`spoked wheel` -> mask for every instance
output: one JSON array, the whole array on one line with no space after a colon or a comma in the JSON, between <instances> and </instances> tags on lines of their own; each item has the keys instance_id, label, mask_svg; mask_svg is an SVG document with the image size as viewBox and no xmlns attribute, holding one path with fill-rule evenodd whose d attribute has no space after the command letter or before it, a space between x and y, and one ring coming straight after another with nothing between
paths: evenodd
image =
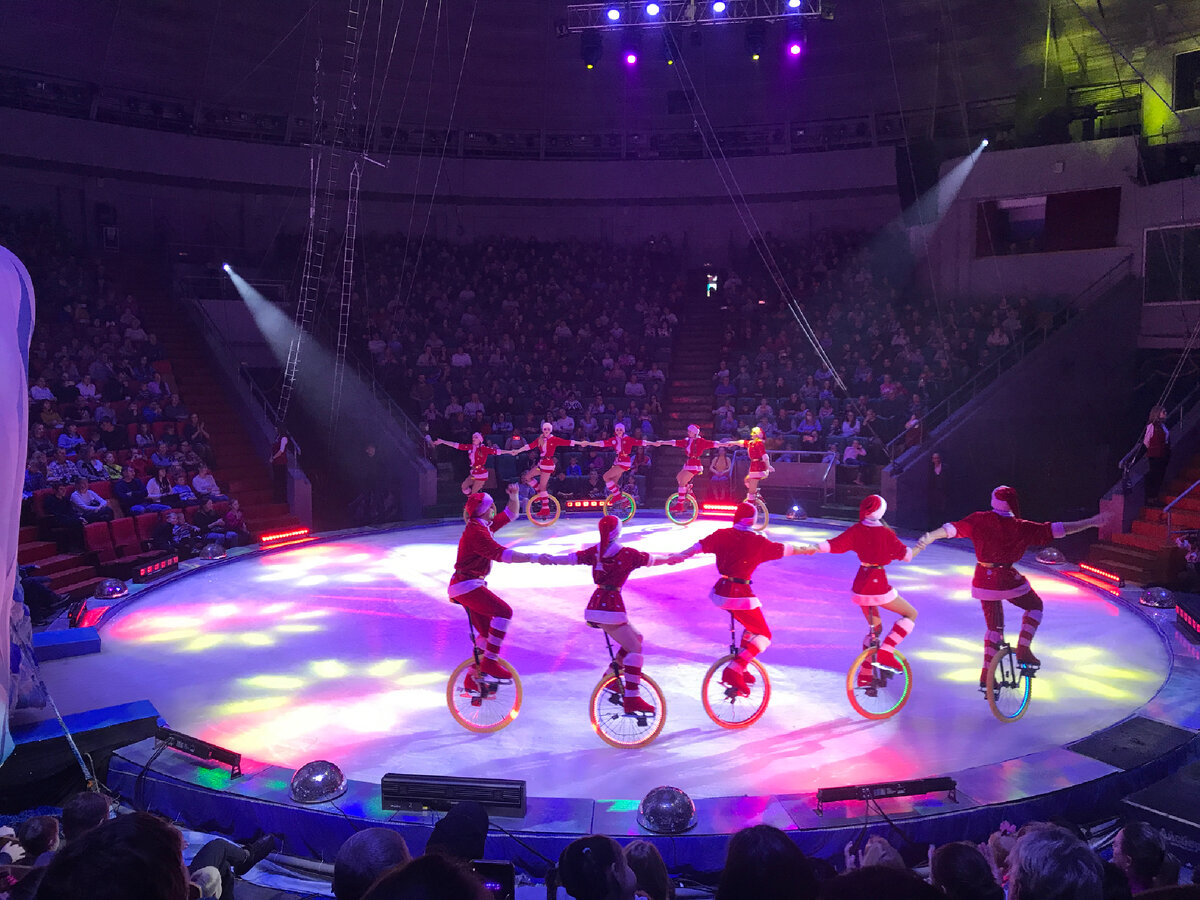
<instances>
[{"instance_id":1,"label":"spoked wheel","mask_svg":"<svg viewBox=\"0 0 1200 900\"><path fill-rule=\"evenodd\" d=\"M636 512L636 502L630 493L622 491L614 497L610 495L604 500L604 514L616 516L622 523L630 520Z\"/></svg>"},{"instance_id":2,"label":"spoked wheel","mask_svg":"<svg viewBox=\"0 0 1200 900\"><path fill-rule=\"evenodd\" d=\"M856 657L847 674L846 691L850 704L860 715L873 720L886 719L896 714L907 702L911 693L912 679L910 667L905 657L899 653L894 653L902 668L899 673L875 665L877 648L869 646Z\"/></svg>"},{"instance_id":3,"label":"spoked wheel","mask_svg":"<svg viewBox=\"0 0 1200 900\"><path fill-rule=\"evenodd\" d=\"M1001 721L1009 722L1019 720L1028 709L1031 698L1032 679L1036 669L1019 663L1012 647L1002 647L994 657L988 671L985 693L993 715Z\"/></svg>"},{"instance_id":4,"label":"spoked wheel","mask_svg":"<svg viewBox=\"0 0 1200 900\"><path fill-rule=\"evenodd\" d=\"M544 497L532 497L527 501L525 513L527 517L532 524L543 527L548 526L556 522L561 514L561 505L558 499L552 495Z\"/></svg>"},{"instance_id":5,"label":"spoked wheel","mask_svg":"<svg viewBox=\"0 0 1200 900\"><path fill-rule=\"evenodd\" d=\"M656 682L642 675L640 692L646 701L655 707L656 714L635 713L625 714L623 705L624 695L623 679L609 671L599 681L591 695L589 713L593 729L602 740L615 748L637 748L646 746L658 737L664 726L667 712L665 698Z\"/></svg>"},{"instance_id":6,"label":"spoked wheel","mask_svg":"<svg viewBox=\"0 0 1200 900\"><path fill-rule=\"evenodd\" d=\"M679 525L688 525L698 517L698 505L692 493L684 494L674 493L667 500L665 510L669 519Z\"/></svg>"},{"instance_id":7,"label":"spoked wheel","mask_svg":"<svg viewBox=\"0 0 1200 900\"><path fill-rule=\"evenodd\" d=\"M756 660L751 661L746 673L755 677L755 682L750 685L750 696L743 696L735 689L723 683L721 677L724 668L734 660L735 656L731 654L720 659L709 668L704 677L702 685L702 700L706 712L715 723L724 728L737 729L748 727L758 720L765 713L771 693L770 682L765 668Z\"/></svg>"},{"instance_id":8,"label":"spoked wheel","mask_svg":"<svg viewBox=\"0 0 1200 900\"><path fill-rule=\"evenodd\" d=\"M522 685L518 674L512 664L502 659L498 661L509 671L510 679L498 680L482 675L477 671L475 659L471 657L460 664L454 671L447 686L447 704L452 715L458 723L468 730L478 733L490 733L498 731L511 723L517 717L522 701ZM473 678L474 686L466 684L468 674Z\"/></svg>"},{"instance_id":9,"label":"spoked wheel","mask_svg":"<svg viewBox=\"0 0 1200 900\"><path fill-rule=\"evenodd\" d=\"M760 496L755 499L753 503L757 510L757 516L753 530L761 532L767 528L769 521L769 511L765 503Z\"/></svg>"}]
</instances>

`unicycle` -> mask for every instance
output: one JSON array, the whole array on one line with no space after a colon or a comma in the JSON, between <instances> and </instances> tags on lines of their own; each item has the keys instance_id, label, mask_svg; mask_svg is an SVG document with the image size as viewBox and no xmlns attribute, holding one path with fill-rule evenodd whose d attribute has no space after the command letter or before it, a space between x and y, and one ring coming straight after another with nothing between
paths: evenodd
<instances>
[{"instance_id":1,"label":"unicycle","mask_svg":"<svg viewBox=\"0 0 1200 900\"><path fill-rule=\"evenodd\" d=\"M769 511L767 506L761 497L761 494L755 494L753 499L747 497L746 502L750 503L756 507L757 514L753 530L758 532L762 532L767 528L769 521Z\"/></svg>"},{"instance_id":2,"label":"unicycle","mask_svg":"<svg viewBox=\"0 0 1200 900\"><path fill-rule=\"evenodd\" d=\"M530 497L526 504L526 516L532 524L542 527L546 527L556 522L561 514L561 505L558 499L550 493L542 497L536 496Z\"/></svg>"},{"instance_id":3,"label":"unicycle","mask_svg":"<svg viewBox=\"0 0 1200 900\"><path fill-rule=\"evenodd\" d=\"M1001 642L987 672L985 692L989 706L994 716L1002 722L1011 722L1020 719L1029 708L1032 690L1032 680L1038 670L1037 666L1020 663L1014 650L1007 642Z\"/></svg>"},{"instance_id":4,"label":"unicycle","mask_svg":"<svg viewBox=\"0 0 1200 900\"><path fill-rule=\"evenodd\" d=\"M722 670L735 659L739 650L735 633L736 623L731 613L730 618L731 639L729 647L730 653L714 662L707 671L702 682L702 700L705 711L716 724L726 729L739 729L749 727L765 713L771 693L770 681L766 669L756 660L751 660L744 675L750 691L749 696L741 694L736 688L721 682Z\"/></svg>"},{"instance_id":5,"label":"unicycle","mask_svg":"<svg viewBox=\"0 0 1200 900\"><path fill-rule=\"evenodd\" d=\"M879 665L876 660L879 646L878 638L872 634L866 647L855 659L847 673L846 690L850 705L863 717L874 720L887 719L899 712L907 702L911 693L912 679L910 667L905 657L897 652L893 653L902 668L899 672Z\"/></svg>"},{"instance_id":6,"label":"unicycle","mask_svg":"<svg viewBox=\"0 0 1200 900\"><path fill-rule=\"evenodd\" d=\"M506 679L498 679L482 674L479 669L483 653L475 644L475 632L467 611L474 656L458 664L447 683L447 703L450 713L461 726L474 733L490 733L498 731L510 724L519 713L523 695L521 682L515 667L506 660L498 659L499 664L506 669L510 677Z\"/></svg>"},{"instance_id":7,"label":"unicycle","mask_svg":"<svg viewBox=\"0 0 1200 900\"><path fill-rule=\"evenodd\" d=\"M665 697L656 682L643 674L640 690L656 709L656 713L625 713L624 708L624 683L621 666L614 657L611 638L605 634L611 662L592 693L589 704L590 723L599 738L613 747L630 749L647 746L659 736L665 723L666 713Z\"/></svg>"},{"instance_id":8,"label":"unicycle","mask_svg":"<svg viewBox=\"0 0 1200 900\"><path fill-rule=\"evenodd\" d=\"M636 512L637 506L634 498L629 492L623 491L615 495L610 494L605 497L603 509L603 514L616 516L622 523L630 520Z\"/></svg>"},{"instance_id":9,"label":"unicycle","mask_svg":"<svg viewBox=\"0 0 1200 900\"><path fill-rule=\"evenodd\" d=\"M688 525L697 518L699 510L697 502L691 491L684 494L678 493L672 494L666 502L665 510L668 518L677 525Z\"/></svg>"}]
</instances>

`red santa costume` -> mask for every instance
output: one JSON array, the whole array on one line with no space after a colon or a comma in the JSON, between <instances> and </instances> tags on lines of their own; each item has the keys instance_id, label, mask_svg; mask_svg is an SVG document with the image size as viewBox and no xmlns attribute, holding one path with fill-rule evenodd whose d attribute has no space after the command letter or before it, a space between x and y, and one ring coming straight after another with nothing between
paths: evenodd
<instances>
[{"instance_id":1,"label":"red santa costume","mask_svg":"<svg viewBox=\"0 0 1200 900\"><path fill-rule=\"evenodd\" d=\"M882 520L887 508L885 498L872 494L860 503L860 521L829 541L821 541L816 545L818 552L831 553L855 552L861 562L851 588L854 602L864 608L875 639L882 632L882 625L874 608L891 604L901 598L888 581L885 568L892 561L912 561L912 552ZM894 655L897 645L910 634L916 623L911 616L902 615L879 647L877 661L880 665L900 670Z\"/></svg>"},{"instance_id":2,"label":"red santa costume","mask_svg":"<svg viewBox=\"0 0 1200 900\"><path fill-rule=\"evenodd\" d=\"M537 561L547 564L588 565L592 567L593 582L597 585L585 610L584 617L589 626L603 629L614 636L621 645L615 660L623 666L625 689L625 713L654 712L654 707L639 696L644 660L641 634L630 626L622 596L622 588L635 568L664 564L669 560L664 556L655 556L621 544L621 522L616 516L606 515L599 520L600 543L582 550L556 556L541 556ZM629 626L624 633L621 626Z\"/></svg>"},{"instance_id":3,"label":"red santa costume","mask_svg":"<svg viewBox=\"0 0 1200 900\"><path fill-rule=\"evenodd\" d=\"M686 458L682 470L693 475L701 473L703 469L701 457L706 452L722 444L700 437L699 427L695 425L688 425L688 438L667 441L664 445L678 448L684 450ZM690 490L690 483L681 483L679 492L683 494Z\"/></svg>"},{"instance_id":4,"label":"red santa costume","mask_svg":"<svg viewBox=\"0 0 1200 900\"><path fill-rule=\"evenodd\" d=\"M528 446L538 452L540 457L536 465L540 472L552 474L556 468L555 452L557 448L572 446L572 440L561 438L547 432L543 428L543 433L535 437Z\"/></svg>"},{"instance_id":5,"label":"red santa costume","mask_svg":"<svg viewBox=\"0 0 1200 900\"><path fill-rule=\"evenodd\" d=\"M722 674L722 681L747 696L755 677L747 671L748 664L771 643L771 631L763 615L761 600L753 593L751 576L759 564L801 552L813 551L773 541L752 530L756 517L756 507L744 501L736 507L733 526L716 531L672 559L679 560L701 553L713 553L720 577L709 595L715 605L729 612L744 628L737 654Z\"/></svg>"},{"instance_id":6,"label":"red santa costume","mask_svg":"<svg viewBox=\"0 0 1200 900\"><path fill-rule=\"evenodd\" d=\"M447 441L443 442L455 449L467 452L470 469L470 478L476 480L486 480L488 476L487 467L487 460L498 453L497 449L482 443L482 436L477 433L473 437L478 436L481 442L466 444Z\"/></svg>"},{"instance_id":7,"label":"red santa costume","mask_svg":"<svg viewBox=\"0 0 1200 900\"><path fill-rule=\"evenodd\" d=\"M476 645L483 653L480 668L483 674L502 679L510 677L507 671L498 661L499 651L512 617L512 607L487 588L486 579L493 562L526 562L532 559L529 555L505 548L492 535L511 521L512 515L506 508L489 520L489 512L495 507L491 496L485 493L474 493L469 496L465 507L466 525L459 541L454 571L448 587L449 600L466 608L477 634Z\"/></svg>"},{"instance_id":8,"label":"red santa costume","mask_svg":"<svg viewBox=\"0 0 1200 900\"><path fill-rule=\"evenodd\" d=\"M981 601L987 627L982 682L1003 636L1004 618L1002 601L1009 601L1024 611L1017 650L1018 662L1030 665L1041 665L1030 649L1032 640L1043 617L1043 604L1026 579L1014 566L1030 546L1045 544L1067 533L1062 522L1038 523L1020 518L1017 492L1012 487L1001 485L992 492L992 510L973 513L959 521L941 526L948 537L965 537L973 541L977 562L972 584L972 596Z\"/></svg>"},{"instance_id":9,"label":"red santa costume","mask_svg":"<svg viewBox=\"0 0 1200 900\"><path fill-rule=\"evenodd\" d=\"M752 439L746 442L746 448L748 456L750 460L750 473L763 473L759 477L766 474L768 470L768 463L766 459L766 450L764 441L760 438L758 439Z\"/></svg>"}]
</instances>

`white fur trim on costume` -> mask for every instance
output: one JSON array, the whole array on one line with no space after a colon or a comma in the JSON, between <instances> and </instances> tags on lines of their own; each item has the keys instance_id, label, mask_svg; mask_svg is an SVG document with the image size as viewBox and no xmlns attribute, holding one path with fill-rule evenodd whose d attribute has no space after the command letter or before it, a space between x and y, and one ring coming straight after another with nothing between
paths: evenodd
<instances>
[{"instance_id":1,"label":"white fur trim on costume","mask_svg":"<svg viewBox=\"0 0 1200 900\"><path fill-rule=\"evenodd\" d=\"M485 579L480 578L478 579L468 579L448 585L448 595L451 599L461 596L479 588L487 587Z\"/></svg>"},{"instance_id":2,"label":"white fur trim on costume","mask_svg":"<svg viewBox=\"0 0 1200 900\"><path fill-rule=\"evenodd\" d=\"M508 563L512 562L512 558L513 552L511 549L506 549L502 551L500 557L500 561L503 562Z\"/></svg>"},{"instance_id":3,"label":"white fur trim on costume","mask_svg":"<svg viewBox=\"0 0 1200 900\"><path fill-rule=\"evenodd\" d=\"M913 557L913 550L911 547L907 547L905 556L903 557L902 561L907 562L911 562Z\"/></svg>"},{"instance_id":4,"label":"white fur trim on costume","mask_svg":"<svg viewBox=\"0 0 1200 900\"><path fill-rule=\"evenodd\" d=\"M972 586L971 593L973 598L982 601L994 601L1014 599L1029 593L1032 589L1029 583L1021 576L1021 583L1011 588L996 590L981 588Z\"/></svg>"},{"instance_id":5,"label":"white fur trim on costume","mask_svg":"<svg viewBox=\"0 0 1200 900\"><path fill-rule=\"evenodd\" d=\"M603 625L620 625L628 622L628 616L626 612L622 611L598 610L585 610L584 617L586 622L590 624Z\"/></svg>"},{"instance_id":6,"label":"white fur trim on costume","mask_svg":"<svg viewBox=\"0 0 1200 900\"><path fill-rule=\"evenodd\" d=\"M851 592L852 599L858 606L881 606L891 602L897 598L898 594L895 588L890 588L887 592L880 594L862 594L855 592Z\"/></svg>"},{"instance_id":7,"label":"white fur trim on costume","mask_svg":"<svg viewBox=\"0 0 1200 900\"><path fill-rule=\"evenodd\" d=\"M958 532L954 524L950 523L946 523L941 527L946 531L948 538L953 538L957 537Z\"/></svg>"},{"instance_id":8,"label":"white fur trim on costume","mask_svg":"<svg viewBox=\"0 0 1200 900\"><path fill-rule=\"evenodd\" d=\"M1065 528L1063 522L1053 522L1051 525L1052 534L1056 539L1061 538L1066 536Z\"/></svg>"},{"instance_id":9,"label":"white fur trim on costume","mask_svg":"<svg viewBox=\"0 0 1200 900\"><path fill-rule=\"evenodd\" d=\"M870 527L877 527L883 525L882 521L873 517L868 517L860 520L860 524Z\"/></svg>"},{"instance_id":10,"label":"white fur trim on costume","mask_svg":"<svg viewBox=\"0 0 1200 900\"><path fill-rule=\"evenodd\" d=\"M715 605L724 610L744 610L761 608L762 604L758 597L751 595L736 597L727 597L720 594L714 589L710 594L710 598Z\"/></svg>"},{"instance_id":11,"label":"white fur trim on costume","mask_svg":"<svg viewBox=\"0 0 1200 900\"><path fill-rule=\"evenodd\" d=\"M815 545L820 553L827 553L831 552L831 546L828 540L821 540Z\"/></svg>"}]
</instances>

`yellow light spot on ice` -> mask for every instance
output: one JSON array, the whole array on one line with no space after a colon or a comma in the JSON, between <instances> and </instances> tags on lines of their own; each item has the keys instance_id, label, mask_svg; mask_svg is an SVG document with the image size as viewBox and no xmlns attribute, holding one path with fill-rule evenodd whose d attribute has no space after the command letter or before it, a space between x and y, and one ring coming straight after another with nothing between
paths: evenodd
<instances>
[{"instance_id":1,"label":"yellow light spot on ice","mask_svg":"<svg viewBox=\"0 0 1200 900\"><path fill-rule=\"evenodd\" d=\"M1082 662L1093 659L1102 654L1102 649L1089 646L1075 646L1077 647L1049 649L1045 652L1051 657L1072 662Z\"/></svg>"},{"instance_id":2,"label":"yellow light spot on ice","mask_svg":"<svg viewBox=\"0 0 1200 900\"><path fill-rule=\"evenodd\" d=\"M288 611L294 604L286 602L280 602L271 604L259 610L260 616L276 616Z\"/></svg>"},{"instance_id":3,"label":"yellow light spot on ice","mask_svg":"<svg viewBox=\"0 0 1200 900\"><path fill-rule=\"evenodd\" d=\"M446 677L440 673L426 672L421 673L416 673L395 679L394 683L399 686L410 687L428 684L445 683Z\"/></svg>"},{"instance_id":4,"label":"yellow light spot on ice","mask_svg":"<svg viewBox=\"0 0 1200 900\"><path fill-rule=\"evenodd\" d=\"M239 636L239 640L245 645L250 646L269 646L274 645L275 641L270 635L259 632L249 632Z\"/></svg>"},{"instance_id":5,"label":"yellow light spot on ice","mask_svg":"<svg viewBox=\"0 0 1200 900\"><path fill-rule=\"evenodd\" d=\"M386 659L376 662L367 668L367 672L370 676L382 678L392 675L404 668L407 664L407 660L403 659Z\"/></svg>"},{"instance_id":6,"label":"yellow light spot on ice","mask_svg":"<svg viewBox=\"0 0 1200 900\"><path fill-rule=\"evenodd\" d=\"M944 644L964 650L982 653L982 640L973 641L965 638L950 636L943 636L938 639Z\"/></svg>"},{"instance_id":7,"label":"yellow light spot on ice","mask_svg":"<svg viewBox=\"0 0 1200 900\"><path fill-rule=\"evenodd\" d=\"M306 633L321 631L321 626L308 624L296 623L284 623L272 629L277 632L290 633Z\"/></svg>"},{"instance_id":8,"label":"yellow light spot on ice","mask_svg":"<svg viewBox=\"0 0 1200 900\"><path fill-rule=\"evenodd\" d=\"M223 642L223 637L216 635L201 635L181 648L185 651L196 652L208 649L218 645Z\"/></svg>"},{"instance_id":9,"label":"yellow light spot on ice","mask_svg":"<svg viewBox=\"0 0 1200 900\"><path fill-rule=\"evenodd\" d=\"M1061 679L1081 691L1110 699L1127 699L1133 696L1128 691L1104 683L1104 682L1086 678L1072 674L1065 674Z\"/></svg>"},{"instance_id":10,"label":"yellow light spot on ice","mask_svg":"<svg viewBox=\"0 0 1200 900\"><path fill-rule=\"evenodd\" d=\"M1077 666L1076 671L1079 675L1091 676L1101 680L1112 679L1128 681L1151 682L1159 680L1154 674L1144 670L1118 668L1097 663Z\"/></svg>"},{"instance_id":11,"label":"yellow light spot on ice","mask_svg":"<svg viewBox=\"0 0 1200 900\"><path fill-rule=\"evenodd\" d=\"M259 675L239 680L245 686L270 690L289 690L298 689L304 686L305 680L297 677L276 675Z\"/></svg>"},{"instance_id":12,"label":"yellow light spot on ice","mask_svg":"<svg viewBox=\"0 0 1200 900\"><path fill-rule=\"evenodd\" d=\"M349 672L347 666L340 661L335 659L313 661L310 665L310 669L315 676L322 678L336 678L345 677Z\"/></svg>"},{"instance_id":13,"label":"yellow light spot on ice","mask_svg":"<svg viewBox=\"0 0 1200 900\"><path fill-rule=\"evenodd\" d=\"M971 658L968 654L946 651L917 651L911 654L911 655L919 659L932 662L940 662L956 664L967 664L971 662Z\"/></svg>"},{"instance_id":14,"label":"yellow light spot on ice","mask_svg":"<svg viewBox=\"0 0 1200 900\"><path fill-rule=\"evenodd\" d=\"M191 629L186 630L180 630L164 631L146 635L140 638L141 642L156 643L161 643L177 641L182 641L188 638L193 637L194 633Z\"/></svg>"},{"instance_id":15,"label":"yellow light spot on ice","mask_svg":"<svg viewBox=\"0 0 1200 900\"><path fill-rule=\"evenodd\" d=\"M263 697L225 703L215 708L214 713L218 715L238 715L259 712L279 707L291 701L290 697L282 695L271 697Z\"/></svg>"},{"instance_id":16,"label":"yellow light spot on ice","mask_svg":"<svg viewBox=\"0 0 1200 900\"><path fill-rule=\"evenodd\" d=\"M971 683L978 684L979 672L978 668L971 667L971 668L956 669L941 674L939 679L958 683L969 684Z\"/></svg>"}]
</instances>

